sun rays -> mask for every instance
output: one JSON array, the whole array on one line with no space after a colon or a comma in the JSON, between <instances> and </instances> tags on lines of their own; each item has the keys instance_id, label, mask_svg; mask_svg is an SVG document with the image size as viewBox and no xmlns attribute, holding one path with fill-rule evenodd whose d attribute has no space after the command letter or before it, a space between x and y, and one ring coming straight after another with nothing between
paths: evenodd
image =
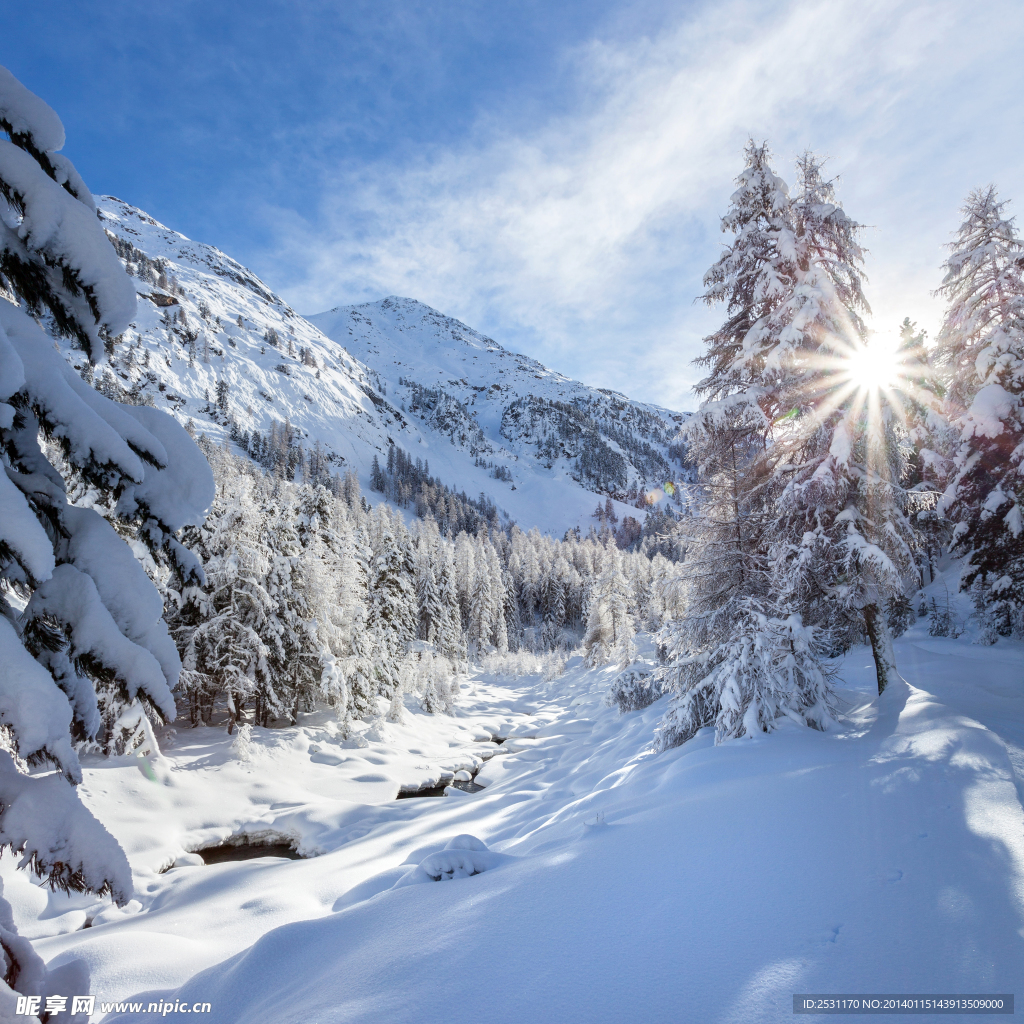
<instances>
[{"instance_id":1,"label":"sun rays","mask_svg":"<svg viewBox=\"0 0 1024 1024\"><path fill-rule=\"evenodd\" d=\"M823 345L812 355L808 354L803 361L808 380L804 395L807 406L789 411L776 420L777 426L809 411L823 421L840 412L855 419L865 418L875 428L892 413L905 424L910 404L926 404L920 380L928 375L927 362L917 347L902 345L898 335L874 334L865 339L859 332L852 330L842 335L833 335L829 344Z\"/></svg>"}]
</instances>

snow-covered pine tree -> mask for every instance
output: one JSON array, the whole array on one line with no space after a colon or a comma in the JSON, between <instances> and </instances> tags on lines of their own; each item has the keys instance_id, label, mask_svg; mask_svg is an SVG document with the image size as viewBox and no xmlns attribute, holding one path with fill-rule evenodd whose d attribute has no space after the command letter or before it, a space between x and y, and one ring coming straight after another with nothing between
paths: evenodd
<instances>
[{"instance_id":1,"label":"snow-covered pine tree","mask_svg":"<svg viewBox=\"0 0 1024 1024\"><path fill-rule=\"evenodd\" d=\"M507 626L504 611L504 587L501 561L496 548L492 542L486 542L485 547L485 558L489 582L490 615L491 625L490 642L499 653L507 653L509 648Z\"/></svg>"},{"instance_id":2,"label":"snow-covered pine tree","mask_svg":"<svg viewBox=\"0 0 1024 1024\"><path fill-rule=\"evenodd\" d=\"M267 588L272 553L266 545L264 515L258 492L260 482L254 473L240 471L229 451L212 453L218 470L218 496L205 524L186 533L189 541L204 558L207 585L185 588L172 623L183 661L182 687L191 704L192 724L209 724L216 700L225 701L231 729L247 703L274 690L272 658L276 637L275 602Z\"/></svg>"},{"instance_id":3,"label":"snow-covered pine tree","mask_svg":"<svg viewBox=\"0 0 1024 1024\"><path fill-rule=\"evenodd\" d=\"M519 650L522 632L519 613L519 603L515 585L514 573L507 568L503 571L502 578L503 610L506 626L506 634L509 651L515 652Z\"/></svg>"},{"instance_id":4,"label":"snow-covered pine tree","mask_svg":"<svg viewBox=\"0 0 1024 1024\"><path fill-rule=\"evenodd\" d=\"M414 563L404 526L397 517L394 521L386 506L379 504L374 510L373 560L370 569L369 602L367 627L374 639L375 649L374 662L380 694L390 700L401 684L401 664L409 642L415 637L417 618Z\"/></svg>"},{"instance_id":5,"label":"snow-covered pine tree","mask_svg":"<svg viewBox=\"0 0 1024 1024\"><path fill-rule=\"evenodd\" d=\"M765 530L771 519L767 503L765 454L772 422L780 416L779 393L786 367L779 357L780 335L788 325L780 315L797 282L799 271L794 258L794 227L788 186L773 170L767 145L749 142L746 151L747 166L740 175L721 229L733 233L733 240L705 277L705 304L726 306L726 323L705 339L708 351L695 362L710 371L696 387L704 402L687 425L687 444L698 471L701 490L701 513L691 525L687 580L689 608L682 627L697 645L716 641L702 632L709 615L722 628L732 607L741 615L741 599L765 595L769 589Z\"/></svg>"},{"instance_id":6,"label":"snow-covered pine tree","mask_svg":"<svg viewBox=\"0 0 1024 1024\"><path fill-rule=\"evenodd\" d=\"M605 567L591 589L586 631L583 641L585 662L589 667L614 661L624 668L636 657L633 640L636 625L630 612L634 595L621 567L621 557L615 548L607 550Z\"/></svg>"},{"instance_id":7,"label":"snow-covered pine tree","mask_svg":"<svg viewBox=\"0 0 1024 1024\"><path fill-rule=\"evenodd\" d=\"M777 409L787 413L776 420L767 454L777 516L771 543L773 588L807 626L819 626L842 651L864 631L872 647L879 694L897 674L885 609L891 597L902 594L914 577L916 538L908 514L912 503L905 488L907 447L904 427L881 382L868 384L852 375L853 361L865 346L865 330L860 314L868 308L861 289L863 252L857 239L861 227L844 212L813 154L805 154L798 164L802 186L793 206L797 283L778 315L785 328L769 361L783 369L777 390Z\"/></svg>"},{"instance_id":8,"label":"snow-covered pine tree","mask_svg":"<svg viewBox=\"0 0 1024 1024\"><path fill-rule=\"evenodd\" d=\"M439 588L436 574L439 549L441 545L440 535L432 514L428 513L419 528L415 546L417 607L418 611L417 638L433 644L437 641L443 615Z\"/></svg>"},{"instance_id":9,"label":"snow-covered pine tree","mask_svg":"<svg viewBox=\"0 0 1024 1024\"><path fill-rule=\"evenodd\" d=\"M920 501L911 521L919 538L918 563L922 586L934 580L936 563L950 537L950 526L940 507L941 494L948 483L956 437L943 411L944 389L935 366L932 353L926 346L926 333L906 317L900 327L900 341L896 360L899 372L898 390L894 397L900 407L900 413L910 446L906 485Z\"/></svg>"},{"instance_id":10,"label":"snow-covered pine tree","mask_svg":"<svg viewBox=\"0 0 1024 1024\"><path fill-rule=\"evenodd\" d=\"M1005 201L999 201L994 185L971 193L963 209L964 218L945 265L946 275L939 292L949 303L938 341L938 360L948 382L945 411L959 434L951 479L943 500L948 517L954 522L953 549L967 556L967 570L962 576L962 587L970 587L980 578L988 587L992 616L1002 622L1019 619L1024 602L1024 426L1024 244L1018 236L1013 218L1004 217Z\"/></svg>"},{"instance_id":11,"label":"snow-covered pine tree","mask_svg":"<svg viewBox=\"0 0 1024 1024\"><path fill-rule=\"evenodd\" d=\"M718 637L718 642L696 652L683 646L685 635L679 631L667 634L669 672L660 674L659 683L669 683L676 695L658 728L657 748L667 749L685 742L704 726L715 724L717 741L756 734L773 729L781 717L821 729L827 728L836 715L831 675L823 658L817 629L804 625L797 613L781 618L767 599L738 597L725 616L726 628L719 628L713 621L704 627L707 635Z\"/></svg>"},{"instance_id":12,"label":"snow-covered pine tree","mask_svg":"<svg viewBox=\"0 0 1024 1024\"><path fill-rule=\"evenodd\" d=\"M57 115L5 69L0 70L0 178L0 305L0 718L9 748L0 753L0 847L11 847L55 888L108 892L120 903L132 895L131 874L123 851L74 794L82 773L70 740L95 736L102 726L96 690L116 692L123 701L140 700L154 716L172 720L180 661L164 623L161 597L124 541L98 510L69 504L67 490L88 485L99 498L98 506L126 532L136 535L184 581L202 579L200 565L175 537L182 525L200 519L213 496L210 470L187 434L171 417L147 406L122 406L98 394L66 363L36 319L81 346L92 362L101 362L111 339L126 329L135 314L135 292L97 218L91 195L70 161L60 153L65 132ZM29 946L15 935L7 908L0 897L0 994L6 1002L13 987L25 994L38 994L46 972ZM26 775L25 766L49 764L58 771L39 777Z\"/></svg>"},{"instance_id":13,"label":"snow-covered pine tree","mask_svg":"<svg viewBox=\"0 0 1024 1024\"><path fill-rule=\"evenodd\" d=\"M371 556L365 537L365 516L356 498L352 507L343 498L323 504L330 496L324 488L316 488L322 508L317 516L319 528L305 540L302 562L304 600L319 640L320 679L317 691L334 708L344 734L348 734L352 717L377 713L377 683L373 660L373 638L367 631L367 567Z\"/></svg>"},{"instance_id":14,"label":"snow-covered pine tree","mask_svg":"<svg viewBox=\"0 0 1024 1024\"><path fill-rule=\"evenodd\" d=\"M466 641L462 630L454 557L450 549L451 545L446 544L440 556L439 583L439 602L442 615L439 623L436 644L439 653L456 665L465 664L467 657Z\"/></svg>"},{"instance_id":15,"label":"snow-covered pine tree","mask_svg":"<svg viewBox=\"0 0 1024 1024\"><path fill-rule=\"evenodd\" d=\"M479 653L483 653L491 646L490 639L492 633L494 604L492 597L488 567L485 558L478 556L475 560L475 572L472 585L468 637L472 649Z\"/></svg>"},{"instance_id":16,"label":"snow-covered pine tree","mask_svg":"<svg viewBox=\"0 0 1024 1024\"><path fill-rule=\"evenodd\" d=\"M808 371L799 358L800 349L812 347L804 336L808 312L799 308L810 264L800 262L798 217L786 183L773 171L767 146L749 142L745 155L747 162L722 225L734 240L705 277L705 303L726 305L727 319L706 341L708 352L696 361L710 370L697 388L704 399L686 438L699 469L703 503L702 514L687 524L690 535L683 580L665 574L661 589L663 609L677 604L681 584L688 604L682 617L670 619L658 635L668 663L659 673L659 685L675 693L659 736L662 748L684 742L703 726L715 724L718 740L770 730L780 715L792 716L814 727L825 724L830 698L827 675L817 667L821 652L816 631L805 627L771 576L770 547L775 530L769 458L773 427L787 418ZM787 662L782 652L785 638L801 644L799 663Z\"/></svg>"},{"instance_id":17,"label":"snow-covered pine tree","mask_svg":"<svg viewBox=\"0 0 1024 1024\"><path fill-rule=\"evenodd\" d=\"M312 710L312 702L320 681L322 648L317 623L318 619L316 607L319 596L314 591L318 574L309 564L313 555L299 540L297 508L287 499L280 502L274 514L268 515L266 543L271 553L266 589L275 603L274 629L275 633L271 659L273 685L265 692L257 691L255 713L257 723L266 726L271 715L282 715L294 723L298 709Z\"/></svg>"}]
</instances>

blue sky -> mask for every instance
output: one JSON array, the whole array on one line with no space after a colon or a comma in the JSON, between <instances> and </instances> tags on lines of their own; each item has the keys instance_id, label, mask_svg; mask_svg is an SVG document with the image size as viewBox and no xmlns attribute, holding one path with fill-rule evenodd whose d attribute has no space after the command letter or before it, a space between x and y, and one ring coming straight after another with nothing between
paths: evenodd
<instances>
[{"instance_id":1,"label":"blue sky","mask_svg":"<svg viewBox=\"0 0 1024 1024\"><path fill-rule=\"evenodd\" d=\"M723 239L718 230L747 135L770 139L784 177L805 146L828 156L847 210L865 224L874 329L891 332L906 314L934 331L942 310L930 295L960 201L969 189L995 180L1004 195L1024 203L1022 152L1024 6L1017 1L818 0L694 2L419 2L279 3L255 2L75 3L40 0L6 11L3 63L58 111L68 130L67 152L94 191L118 195L193 238L213 243L249 266L303 313L399 293L420 299L577 378L676 408L693 408L691 361L718 314L693 302Z\"/></svg>"}]
</instances>

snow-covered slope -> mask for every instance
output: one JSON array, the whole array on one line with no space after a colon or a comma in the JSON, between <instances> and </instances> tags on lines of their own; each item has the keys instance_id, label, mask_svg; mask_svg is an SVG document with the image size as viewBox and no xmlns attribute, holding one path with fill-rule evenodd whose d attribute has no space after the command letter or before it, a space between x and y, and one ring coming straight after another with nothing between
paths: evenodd
<instances>
[{"instance_id":1,"label":"snow-covered slope","mask_svg":"<svg viewBox=\"0 0 1024 1024\"><path fill-rule=\"evenodd\" d=\"M391 426L386 409L380 410L371 374L278 298L253 274L214 247L192 241L113 197L96 197L106 231L134 248L120 246L122 257L134 277L139 298L136 319L116 349L113 365L124 389L135 385L136 395L172 412L183 422L193 418L197 428L220 440L226 435L226 417L214 411L218 381L228 382L227 410L243 431L268 433L272 423L292 422L309 448L318 441L335 455L337 468L361 468L374 451L385 451ZM272 330L279 339L276 347L265 339ZM309 349L315 362L299 357L303 349Z\"/></svg>"},{"instance_id":2,"label":"snow-covered slope","mask_svg":"<svg viewBox=\"0 0 1024 1024\"><path fill-rule=\"evenodd\" d=\"M117 345L105 386L132 392L135 401L150 401L219 441L231 434L266 437L289 421L306 452L321 447L331 472L355 471L368 491L374 456L384 463L391 443L429 464L429 473L455 491L486 495L523 527L559 533L576 524L587 530L597 502L610 493L616 499L618 516L644 517L634 506L638 495L655 490L663 500L664 482L686 476L672 444L686 415L643 404L568 379L414 300L393 298L302 318L244 267L214 247L190 240L114 197L96 197L103 222L135 280L139 301L135 322ZM84 369L83 354L64 345L68 359Z\"/></svg>"},{"instance_id":3,"label":"snow-covered slope","mask_svg":"<svg viewBox=\"0 0 1024 1024\"><path fill-rule=\"evenodd\" d=\"M579 485L592 494L610 495L631 505L642 495L684 475L673 444L685 415L633 401L621 394L583 385L525 356L506 349L458 321L410 298L389 297L378 302L342 307L309 317L310 321L380 375L391 399L442 442L491 466L510 488L527 486L531 493L557 493L543 481L557 482L564 489ZM593 510L594 500L588 496L586 514Z\"/></svg>"},{"instance_id":4,"label":"snow-covered slope","mask_svg":"<svg viewBox=\"0 0 1024 1024\"><path fill-rule=\"evenodd\" d=\"M1021 645L1001 642L993 649L929 635L923 618L896 645L906 679L876 698L869 649L856 646L840 665L846 716L839 727L822 734L787 722L774 734L715 745L711 729L663 755L650 752L665 701L621 716L602 699L615 668L585 669L575 657L560 678L501 678L474 670L450 719L408 708L407 722L363 746L341 739L326 713L305 716L296 730L253 730L253 751L241 762L224 733L202 728L168 737L147 776L136 759L86 759L85 799L130 853L137 899L125 914L96 898L48 894L0 862L19 923L52 967L82 957L98 1004L128 999L141 1005L106 1020L145 1021L149 1002L210 1002L217 1024L307 1024L314 1021L434 1023L493 1015L512 1021L563 1022L689 1021L780 1022L793 1019L793 993L1019 993L1024 982L1024 817L1014 784L1024 726L1019 689ZM263 859L204 866L182 853L243 832L291 839L310 860ZM423 784L483 758L480 793L395 801L399 786Z\"/></svg>"}]
</instances>

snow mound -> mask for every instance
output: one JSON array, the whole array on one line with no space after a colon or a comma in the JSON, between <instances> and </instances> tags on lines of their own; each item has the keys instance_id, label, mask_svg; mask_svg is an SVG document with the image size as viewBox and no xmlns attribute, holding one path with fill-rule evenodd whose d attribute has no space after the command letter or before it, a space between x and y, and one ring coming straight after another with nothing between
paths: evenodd
<instances>
[{"instance_id":1,"label":"snow mound","mask_svg":"<svg viewBox=\"0 0 1024 1024\"><path fill-rule=\"evenodd\" d=\"M409 871L394 884L395 889L431 881L451 880L471 877L492 869L512 860L509 856L490 851L484 843L472 835L464 834L449 841L443 850L430 855Z\"/></svg>"}]
</instances>

